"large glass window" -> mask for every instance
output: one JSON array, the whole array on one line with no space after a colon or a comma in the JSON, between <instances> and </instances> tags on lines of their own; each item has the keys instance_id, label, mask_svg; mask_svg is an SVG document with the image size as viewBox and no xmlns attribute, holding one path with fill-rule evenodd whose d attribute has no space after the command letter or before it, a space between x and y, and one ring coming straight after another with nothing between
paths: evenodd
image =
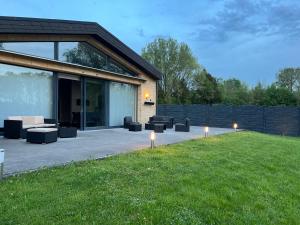
<instances>
[{"instance_id":1,"label":"large glass window","mask_svg":"<svg viewBox=\"0 0 300 225\"><path fill-rule=\"evenodd\" d=\"M61 61L68 62L81 65L95 68L100 69L107 69L106 67L107 63L107 59L106 55L105 55L90 45L84 42L60 42L59 45L59 60Z\"/></svg>"},{"instance_id":2,"label":"large glass window","mask_svg":"<svg viewBox=\"0 0 300 225\"><path fill-rule=\"evenodd\" d=\"M59 60L62 61L77 64L94 68L99 69L105 70L122 74L128 75L135 76L135 74L127 69L123 66L115 61L111 59L104 53L85 42L59 42Z\"/></svg>"},{"instance_id":3,"label":"large glass window","mask_svg":"<svg viewBox=\"0 0 300 225\"><path fill-rule=\"evenodd\" d=\"M8 116L41 115L47 118L51 118L52 116L53 101L52 86L52 72L45 71L21 67L8 65L4 64L0 64L0 127L3 127L3 120L7 118Z\"/></svg>"},{"instance_id":4,"label":"large glass window","mask_svg":"<svg viewBox=\"0 0 300 225\"><path fill-rule=\"evenodd\" d=\"M132 85L114 82L110 82L110 86L109 97L110 101L109 108L109 125L112 126L121 126L123 123L123 118L126 116L131 116L134 120L136 116L136 100L137 92L136 94L137 89L136 86Z\"/></svg>"},{"instance_id":5,"label":"large glass window","mask_svg":"<svg viewBox=\"0 0 300 225\"><path fill-rule=\"evenodd\" d=\"M0 49L4 50L13 51L19 53L31 55L41 57L47 58L54 59L54 43L52 42L0 42Z\"/></svg>"},{"instance_id":6,"label":"large glass window","mask_svg":"<svg viewBox=\"0 0 300 225\"><path fill-rule=\"evenodd\" d=\"M89 127L97 127L106 126L106 111L107 107L106 98L106 81L101 80L97 79L87 79L86 82L86 126Z\"/></svg>"},{"instance_id":7,"label":"large glass window","mask_svg":"<svg viewBox=\"0 0 300 225\"><path fill-rule=\"evenodd\" d=\"M46 58L59 60L63 62L67 62L94 68L108 71L122 74L132 76L136 76L136 74L128 69L124 66L110 58L110 57L98 49L94 47L86 42L58 42L58 59L55 55L54 46L54 42L0 42L0 50L5 50L35 56Z\"/></svg>"},{"instance_id":8,"label":"large glass window","mask_svg":"<svg viewBox=\"0 0 300 225\"><path fill-rule=\"evenodd\" d=\"M134 75L133 73L120 64L115 61L111 59L110 58L109 64L108 66L110 71L122 74L129 75Z\"/></svg>"}]
</instances>

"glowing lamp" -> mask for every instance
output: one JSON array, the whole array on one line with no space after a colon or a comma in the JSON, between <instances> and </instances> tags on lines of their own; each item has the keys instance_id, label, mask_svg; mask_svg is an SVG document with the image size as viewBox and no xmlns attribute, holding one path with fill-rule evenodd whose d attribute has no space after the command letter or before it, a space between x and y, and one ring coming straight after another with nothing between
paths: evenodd
<instances>
[{"instance_id":1,"label":"glowing lamp","mask_svg":"<svg viewBox=\"0 0 300 225\"><path fill-rule=\"evenodd\" d=\"M151 144L151 148L152 150L155 146L154 143L156 136L155 137L155 132L152 131L150 135Z\"/></svg>"},{"instance_id":2,"label":"glowing lamp","mask_svg":"<svg viewBox=\"0 0 300 225\"><path fill-rule=\"evenodd\" d=\"M208 136L209 128L209 127L208 126L204 127L205 138L206 137Z\"/></svg>"},{"instance_id":3,"label":"glowing lamp","mask_svg":"<svg viewBox=\"0 0 300 225\"><path fill-rule=\"evenodd\" d=\"M237 131L238 125L239 124L235 123L234 122L233 127L235 130L236 131Z\"/></svg>"},{"instance_id":4,"label":"glowing lamp","mask_svg":"<svg viewBox=\"0 0 300 225\"><path fill-rule=\"evenodd\" d=\"M145 95L145 99L148 99L150 97L149 93L146 93Z\"/></svg>"}]
</instances>

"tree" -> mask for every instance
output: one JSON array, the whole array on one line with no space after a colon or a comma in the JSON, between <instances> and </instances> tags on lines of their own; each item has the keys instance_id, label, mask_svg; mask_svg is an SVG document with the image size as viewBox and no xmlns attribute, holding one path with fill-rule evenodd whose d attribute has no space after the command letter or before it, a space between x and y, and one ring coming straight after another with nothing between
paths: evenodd
<instances>
[{"instance_id":1,"label":"tree","mask_svg":"<svg viewBox=\"0 0 300 225\"><path fill-rule=\"evenodd\" d=\"M219 83L219 87L221 91L222 97L222 103L236 105L249 104L250 100L249 92L248 87L239 80L237 79L231 78L233 79L224 80L223 82L222 79Z\"/></svg>"},{"instance_id":2,"label":"tree","mask_svg":"<svg viewBox=\"0 0 300 225\"><path fill-rule=\"evenodd\" d=\"M278 87L274 84L267 88L265 94L265 98L264 105L273 106L279 105L292 106L297 104L297 100L295 96L289 89L281 87Z\"/></svg>"},{"instance_id":3,"label":"tree","mask_svg":"<svg viewBox=\"0 0 300 225\"><path fill-rule=\"evenodd\" d=\"M216 78L215 78L204 69L194 77L193 86L193 96L192 101L193 103L208 104L212 104L221 102L221 95Z\"/></svg>"},{"instance_id":4,"label":"tree","mask_svg":"<svg viewBox=\"0 0 300 225\"><path fill-rule=\"evenodd\" d=\"M295 91L300 91L300 68L286 68L282 70L277 74L277 85L281 87L287 88L288 90L292 92Z\"/></svg>"},{"instance_id":5,"label":"tree","mask_svg":"<svg viewBox=\"0 0 300 225\"><path fill-rule=\"evenodd\" d=\"M142 49L142 57L159 69L162 73L162 78L159 83L158 90L159 103L178 103L180 104L189 102L189 90L192 84L192 77L199 72L200 68L201 68L196 59L193 55L188 45L184 43L179 43L175 40L171 38L168 39L158 38L153 41L154 42L149 43L146 47Z\"/></svg>"},{"instance_id":6,"label":"tree","mask_svg":"<svg viewBox=\"0 0 300 225\"><path fill-rule=\"evenodd\" d=\"M261 83L258 83L250 92L251 97L251 101L250 103L254 105L264 105L265 101L265 94L266 90L265 89Z\"/></svg>"}]
</instances>

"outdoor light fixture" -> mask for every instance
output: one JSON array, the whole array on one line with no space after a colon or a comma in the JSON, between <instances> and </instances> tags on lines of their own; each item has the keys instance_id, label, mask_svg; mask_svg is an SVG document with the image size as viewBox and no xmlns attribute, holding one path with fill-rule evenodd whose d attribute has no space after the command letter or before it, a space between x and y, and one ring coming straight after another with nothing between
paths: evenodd
<instances>
[{"instance_id":1,"label":"outdoor light fixture","mask_svg":"<svg viewBox=\"0 0 300 225\"><path fill-rule=\"evenodd\" d=\"M235 123L234 122L233 127L235 130L236 131L237 131L238 125L239 124Z\"/></svg>"},{"instance_id":2,"label":"outdoor light fixture","mask_svg":"<svg viewBox=\"0 0 300 225\"><path fill-rule=\"evenodd\" d=\"M146 93L145 95L145 99L148 100L150 96L149 93Z\"/></svg>"},{"instance_id":3,"label":"outdoor light fixture","mask_svg":"<svg viewBox=\"0 0 300 225\"><path fill-rule=\"evenodd\" d=\"M150 97L149 93L145 93L145 100L144 104L147 105L154 105L155 104Z\"/></svg>"},{"instance_id":4,"label":"outdoor light fixture","mask_svg":"<svg viewBox=\"0 0 300 225\"><path fill-rule=\"evenodd\" d=\"M4 171L4 149L0 149L0 181L3 177Z\"/></svg>"},{"instance_id":5,"label":"outdoor light fixture","mask_svg":"<svg viewBox=\"0 0 300 225\"><path fill-rule=\"evenodd\" d=\"M208 137L209 127L207 125L204 129L205 137Z\"/></svg>"},{"instance_id":6,"label":"outdoor light fixture","mask_svg":"<svg viewBox=\"0 0 300 225\"><path fill-rule=\"evenodd\" d=\"M151 148L152 150L155 146L154 143L156 136L155 138L155 133L153 130L150 135L151 144Z\"/></svg>"}]
</instances>

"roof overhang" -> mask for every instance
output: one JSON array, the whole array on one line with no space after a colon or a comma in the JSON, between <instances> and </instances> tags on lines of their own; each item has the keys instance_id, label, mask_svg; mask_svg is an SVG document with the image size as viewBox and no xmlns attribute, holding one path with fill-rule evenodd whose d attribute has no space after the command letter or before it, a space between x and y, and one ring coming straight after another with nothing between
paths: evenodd
<instances>
[{"instance_id":1,"label":"roof overhang","mask_svg":"<svg viewBox=\"0 0 300 225\"><path fill-rule=\"evenodd\" d=\"M42 19L33 18L11 17L0 16L0 34L47 34L66 35L70 34L79 35L90 35L94 37L113 51L127 60L131 63L139 68L143 71L148 75L157 80L161 80L161 72L126 45L113 35L104 28L97 23L93 22L72 21L66 20Z\"/></svg>"}]
</instances>

